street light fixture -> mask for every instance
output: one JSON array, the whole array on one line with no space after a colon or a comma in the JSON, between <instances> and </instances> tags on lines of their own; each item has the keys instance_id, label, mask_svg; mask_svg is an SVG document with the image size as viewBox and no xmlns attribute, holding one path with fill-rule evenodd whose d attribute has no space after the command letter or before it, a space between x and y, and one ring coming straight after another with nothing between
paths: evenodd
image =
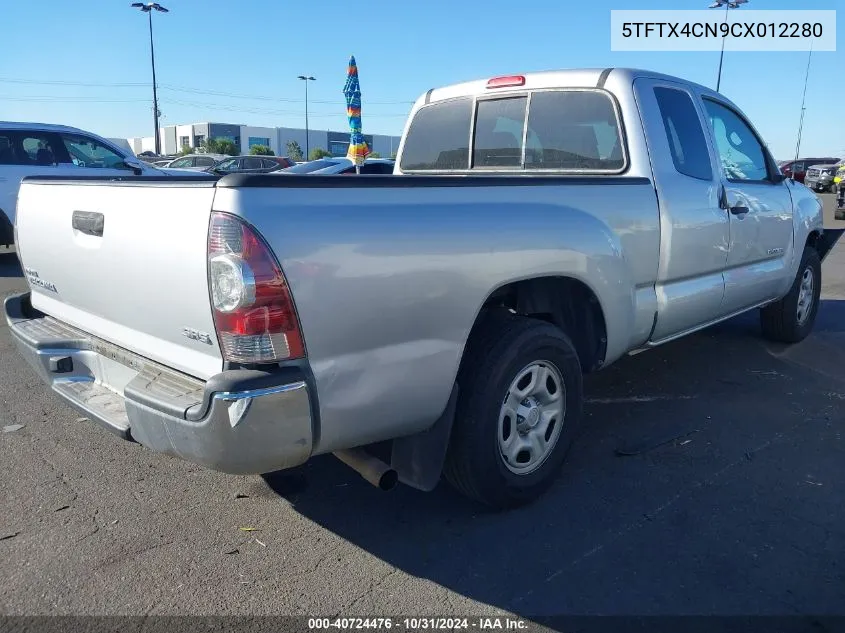
<instances>
[{"instance_id":1,"label":"street light fixture","mask_svg":"<svg viewBox=\"0 0 845 633\"><path fill-rule=\"evenodd\" d=\"M157 91L155 70L154 47L153 43L152 16L153 11L167 13L168 9L155 2L141 3L143 2L136 2L131 4L132 7L137 8L143 12L148 14L149 22L150 44L152 75L153 99L154 129L154 136L155 154L161 155L159 128L159 111L157 97Z\"/></svg>"},{"instance_id":2,"label":"street light fixture","mask_svg":"<svg viewBox=\"0 0 845 633\"><path fill-rule=\"evenodd\" d=\"M727 24L728 16L728 10L739 8L740 5L745 4L750 0L716 0L707 8L714 9L724 7L725 9L725 24ZM716 90L719 93L723 61L726 36L723 36L719 65Z\"/></svg>"},{"instance_id":3,"label":"street light fixture","mask_svg":"<svg viewBox=\"0 0 845 633\"><path fill-rule=\"evenodd\" d=\"M310 149L309 145L310 137L309 130L308 107L308 82L317 80L312 76L301 75L297 78L305 82L305 115L306 137L306 153L305 160L310 160Z\"/></svg>"}]
</instances>

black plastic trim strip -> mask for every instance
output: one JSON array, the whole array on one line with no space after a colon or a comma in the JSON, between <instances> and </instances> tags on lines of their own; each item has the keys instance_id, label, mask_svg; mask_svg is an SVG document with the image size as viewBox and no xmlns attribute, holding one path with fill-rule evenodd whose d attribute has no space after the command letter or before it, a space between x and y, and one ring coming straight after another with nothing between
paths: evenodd
<instances>
[{"instance_id":1,"label":"black plastic trim strip","mask_svg":"<svg viewBox=\"0 0 845 633\"><path fill-rule=\"evenodd\" d=\"M606 81L609 75L615 68L607 68L602 71L599 77L596 87L600 89L604 88Z\"/></svg>"},{"instance_id":2,"label":"black plastic trim strip","mask_svg":"<svg viewBox=\"0 0 845 633\"><path fill-rule=\"evenodd\" d=\"M216 186L222 188L404 188L447 187L535 186L590 185L601 186L638 185L651 184L651 179L644 177L608 176L520 175L483 174L473 175L361 175L353 177L345 177L333 175L249 175L233 174L221 179Z\"/></svg>"},{"instance_id":3,"label":"black plastic trim strip","mask_svg":"<svg viewBox=\"0 0 845 633\"><path fill-rule=\"evenodd\" d=\"M210 407L212 399L216 393L231 392L241 392L272 388L297 382L309 383L308 377L300 367L275 367L268 371L256 370L230 370L212 376L206 384L201 402L187 410L185 418L190 421L199 421L206 415Z\"/></svg>"},{"instance_id":4,"label":"black plastic trim strip","mask_svg":"<svg viewBox=\"0 0 845 633\"><path fill-rule=\"evenodd\" d=\"M164 186L183 187L187 186L204 187L213 187L220 177L212 175L190 176L128 176L124 177L104 176L75 176L41 175L23 177L22 182L42 184L67 184L90 185L139 186Z\"/></svg>"}]
</instances>

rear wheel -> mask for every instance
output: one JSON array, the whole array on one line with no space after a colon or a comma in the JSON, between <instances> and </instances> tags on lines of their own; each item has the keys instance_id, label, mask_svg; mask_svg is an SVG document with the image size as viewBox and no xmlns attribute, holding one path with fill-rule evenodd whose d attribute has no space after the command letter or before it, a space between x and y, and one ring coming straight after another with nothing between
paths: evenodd
<instances>
[{"instance_id":1,"label":"rear wheel","mask_svg":"<svg viewBox=\"0 0 845 633\"><path fill-rule=\"evenodd\" d=\"M769 305L761 310L761 324L764 336L775 341L787 343L797 343L804 339L812 331L819 305L821 285L821 263L817 250L808 246L804 251L797 275L788 294L778 302Z\"/></svg>"},{"instance_id":2,"label":"rear wheel","mask_svg":"<svg viewBox=\"0 0 845 633\"><path fill-rule=\"evenodd\" d=\"M573 344L559 328L538 320L505 313L493 314L480 326L470 339L459 374L460 397L444 470L445 478L461 493L494 508L501 509L518 506L536 499L551 485L559 471L574 438L581 418L582 400L582 378L579 360Z\"/></svg>"}]
</instances>

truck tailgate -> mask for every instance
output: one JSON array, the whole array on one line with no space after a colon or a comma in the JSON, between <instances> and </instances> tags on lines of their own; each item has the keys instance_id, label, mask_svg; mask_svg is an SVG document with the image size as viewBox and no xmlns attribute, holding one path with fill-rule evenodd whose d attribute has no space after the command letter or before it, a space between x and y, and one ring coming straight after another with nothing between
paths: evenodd
<instances>
[{"instance_id":1,"label":"truck tailgate","mask_svg":"<svg viewBox=\"0 0 845 633\"><path fill-rule=\"evenodd\" d=\"M136 353L203 380L222 370L222 359L215 331L207 283L207 238L210 214L215 191L213 182L133 182L25 180L20 189L17 211L17 248L32 295L32 306L56 319Z\"/></svg>"}]
</instances>

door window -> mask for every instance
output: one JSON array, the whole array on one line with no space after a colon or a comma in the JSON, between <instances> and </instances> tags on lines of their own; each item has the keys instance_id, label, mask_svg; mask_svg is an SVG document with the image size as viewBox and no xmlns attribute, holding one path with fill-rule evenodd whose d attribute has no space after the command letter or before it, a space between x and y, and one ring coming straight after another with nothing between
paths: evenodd
<instances>
[{"instance_id":1,"label":"door window","mask_svg":"<svg viewBox=\"0 0 845 633\"><path fill-rule=\"evenodd\" d=\"M216 168L223 171L232 171L237 169L238 163L238 159L234 158L235 159L228 159L221 162Z\"/></svg>"},{"instance_id":2,"label":"door window","mask_svg":"<svg viewBox=\"0 0 845 633\"><path fill-rule=\"evenodd\" d=\"M51 166L66 160L62 147L58 145L57 137L50 133L9 131L0 133L0 164L34 166Z\"/></svg>"},{"instance_id":3,"label":"door window","mask_svg":"<svg viewBox=\"0 0 845 633\"><path fill-rule=\"evenodd\" d=\"M0 132L0 165L14 165L17 161L13 147L11 135L4 132Z\"/></svg>"},{"instance_id":4,"label":"door window","mask_svg":"<svg viewBox=\"0 0 845 633\"><path fill-rule=\"evenodd\" d=\"M768 166L764 147L750 127L737 113L719 103L706 98L704 102L708 113L716 147L725 176L728 180L743 181L764 181L769 179Z\"/></svg>"},{"instance_id":5,"label":"door window","mask_svg":"<svg viewBox=\"0 0 845 633\"><path fill-rule=\"evenodd\" d=\"M699 117L692 99L688 93L674 88L655 87L654 92L657 100L675 169L680 173L697 179L710 181L713 177L709 152Z\"/></svg>"},{"instance_id":6,"label":"door window","mask_svg":"<svg viewBox=\"0 0 845 633\"><path fill-rule=\"evenodd\" d=\"M212 166L216 163L213 158L205 156L196 156L195 159L195 166L204 167L208 167Z\"/></svg>"},{"instance_id":7,"label":"door window","mask_svg":"<svg viewBox=\"0 0 845 633\"><path fill-rule=\"evenodd\" d=\"M248 170L258 169L262 169L263 165L262 163L262 159L254 157L248 157L243 159L243 169Z\"/></svg>"},{"instance_id":8,"label":"door window","mask_svg":"<svg viewBox=\"0 0 845 633\"><path fill-rule=\"evenodd\" d=\"M93 168L128 169L124 163L125 157L98 142L92 138L79 135L61 134L62 140L73 164L80 167Z\"/></svg>"},{"instance_id":9,"label":"door window","mask_svg":"<svg viewBox=\"0 0 845 633\"><path fill-rule=\"evenodd\" d=\"M171 168L186 168L194 166L194 161L193 157L185 157L178 159L174 160L169 166Z\"/></svg>"}]
</instances>

